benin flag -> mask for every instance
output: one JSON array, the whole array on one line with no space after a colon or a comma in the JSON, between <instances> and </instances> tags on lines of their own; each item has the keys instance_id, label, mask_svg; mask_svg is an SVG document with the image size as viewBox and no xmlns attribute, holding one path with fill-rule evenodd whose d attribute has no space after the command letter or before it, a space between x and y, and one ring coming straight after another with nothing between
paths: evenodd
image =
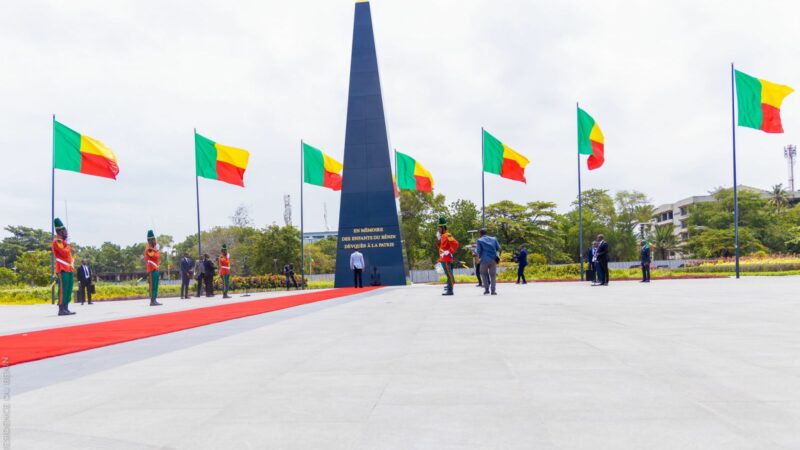
<instances>
[{"instance_id":1,"label":"benin flag","mask_svg":"<svg viewBox=\"0 0 800 450\"><path fill-rule=\"evenodd\" d=\"M195 133L196 169L196 176L217 180L244 187L243 177L249 161L249 152L243 149L222 145L211 140L199 134Z\"/></svg>"},{"instance_id":2,"label":"benin flag","mask_svg":"<svg viewBox=\"0 0 800 450\"><path fill-rule=\"evenodd\" d=\"M79 133L54 120L54 168L114 179L119 172L117 160L113 152L104 144L100 141Z\"/></svg>"},{"instance_id":3,"label":"benin flag","mask_svg":"<svg viewBox=\"0 0 800 450\"><path fill-rule=\"evenodd\" d=\"M780 115L780 109L783 99L794 91L791 87L780 85L761 79L756 78L736 70L735 75L735 81L739 112L738 121L739 126L754 128L769 133L783 133Z\"/></svg>"},{"instance_id":4,"label":"benin flag","mask_svg":"<svg viewBox=\"0 0 800 450\"><path fill-rule=\"evenodd\" d=\"M404 153L396 152L397 174L397 188L405 190L416 190L431 193L434 184L433 179L429 171L417 161Z\"/></svg>"},{"instance_id":5,"label":"benin flag","mask_svg":"<svg viewBox=\"0 0 800 450\"><path fill-rule=\"evenodd\" d=\"M529 162L527 158L512 149L484 130L483 135L484 154L483 159L484 171L490 173L500 175L501 177L523 182L526 182L524 172L525 168Z\"/></svg>"},{"instance_id":6,"label":"benin flag","mask_svg":"<svg viewBox=\"0 0 800 450\"><path fill-rule=\"evenodd\" d=\"M604 162L604 137L600 128L594 119L582 109L578 108L578 148L579 154L590 155L587 161L588 170L593 170L602 166Z\"/></svg>"},{"instance_id":7,"label":"benin flag","mask_svg":"<svg viewBox=\"0 0 800 450\"><path fill-rule=\"evenodd\" d=\"M303 142L303 164L304 182L309 184L326 187L336 191L342 190L342 178L340 174L343 168L342 164L314 147Z\"/></svg>"}]
</instances>

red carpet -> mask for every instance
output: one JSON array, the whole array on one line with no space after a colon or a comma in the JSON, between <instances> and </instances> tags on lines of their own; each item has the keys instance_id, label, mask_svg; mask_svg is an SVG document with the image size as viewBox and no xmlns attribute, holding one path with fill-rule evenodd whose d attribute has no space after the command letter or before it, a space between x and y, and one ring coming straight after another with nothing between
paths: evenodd
<instances>
[{"instance_id":1,"label":"red carpet","mask_svg":"<svg viewBox=\"0 0 800 450\"><path fill-rule=\"evenodd\" d=\"M2 362L6 365L14 365L120 343L164 334L302 305L370 291L378 288L366 287L362 289L346 288L310 292L301 294L205 307L189 310L102 322L56 328L4 336L0 336L0 356L8 359Z\"/></svg>"}]
</instances>

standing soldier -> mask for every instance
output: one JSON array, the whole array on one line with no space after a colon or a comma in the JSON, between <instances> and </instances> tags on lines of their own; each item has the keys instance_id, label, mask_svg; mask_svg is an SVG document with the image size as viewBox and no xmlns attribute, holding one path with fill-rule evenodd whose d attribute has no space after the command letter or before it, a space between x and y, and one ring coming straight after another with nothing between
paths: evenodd
<instances>
[{"instance_id":1,"label":"standing soldier","mask_svg":"<svg viewBox=\"0 0 800 450\"><path fill-rule=\"evenodd\" d=\"M159 281L159 267L160 255L153 230L148 230L147 235L147 242L144 257L148 276L150 299L150 306L158 306L162 303L157 302Z\"/></svg>"},{"instance_id":2,"label":"standing soldier","mask_svg":"<svg viewBox=\"0 0 800 450\"><path fill-rule=\"evenodd\" d=\"M436 236L439 238L438 246L440 259L439 260L447 278L446 291L441 295L453 295L454 278L453 273L453 268L454 254L459 245L458 241L448 232L446 218L440 216L439 223L439 229Z\"/></svg>"},{"instance_id":3,"label":"standing soldier","mask_svg":"<svg viewBox=\"0 0 800 450\"><path fill-rule=\"evenodd\" d=\"M59 218L55 218L54 223L56 235L52 243L52 249L55 265L55 274L58 285L58 294L59 316L69 315L73 315L76 313L68 310L68 306L71 300L73 288L73 259L71 246L67 243L68 234L67 230Z\"/></svg>"},{"instance_id":4,"label":"standing soldier","mask_svg":"<svg viewBox=\"0 0 800 450\"><path fill-rule=\"evenodd\" d=\"M220 268L219 273L221 277L223 292L223 299L231 298L228 294L230 286L230 266L231 264L229 255L227 249L227 245L223 242L221 249L221 254L219 258L219 266Z\"/></svg>"}]
</instances>

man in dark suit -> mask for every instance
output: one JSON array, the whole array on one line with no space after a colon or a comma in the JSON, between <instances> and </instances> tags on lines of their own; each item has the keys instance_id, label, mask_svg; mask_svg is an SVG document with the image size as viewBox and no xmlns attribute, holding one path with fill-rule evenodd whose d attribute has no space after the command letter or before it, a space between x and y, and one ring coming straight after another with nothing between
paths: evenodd
<instances>
[{"instance_id":1,"label":"man in dark suit","mask_svg":"<svg viewBox=\"0 0 800 450\"><path fill-rule=\"evenodd\" d=\"M180 262L181 280L181 299L189 299L189 285L192 278L193 274L194 263L190 257L188 252L185 252Z\"/></svg>"},{"instance_id":2,"label":"man in dark suit","mask_svg":"<svg viewBox=\"0 0 800 450\"><path fill-rule=\"evenodd\" d=\"M91 287L92 284L91 279L91 271L89 267L87 259L82 259L81 264L77 271L77 277L79 284L78 296L81 300L80 303L83 304L87 299L89 305L93 305L91 294L92 296Z\"/></svg>"},{"instance_id":3,"label":"man in dark suit","mask_svg":"<svg viewBox=\"0 0 800 450\"><path fill-rule=\"evenodd\" d=\"M204 279L206 291L206 297L214 297L213 286L213 282L216 268L214 264L210 258L208 254L204 254L203 257L204 275Z\"/></svg>"},{"instance_id":4,"label":"man in dark suit","mask_svg":"<svg viewBox=\"0 0 800 450\"><path fill-rule=\"evenodd\" d=\"M523 284L527 284L524 271L528 264L528 254L527 249L523 246L520 250L516 257L518 265L518 271L516 284L520 284L520 280Z\"/></svg>"},{"instance_id":5,"label":"man in dark suit","mask_svg":"<svg viewBox=\"0 0 800 450\"><path fill-rule=\"evenodd\" d=\"M650 275L651 253L650 246L649 242L641 241L640 243L641 247L640 252L641 266L643 278L641 282L650 283Z\"/></svg>"},{"instance_id":6,"label":"man in dark suit","mask_svg":"<svg viewBox=\"0 0 800 450\"><path fill-rule=\"evenodd\" d=\"M600 285L607 286L609 282L609 271L608 267L609 257L609 252L610 248L608 243L604 240L604 235L600 234L597 236L598 246L596 256L599 264L598 271L598 284Z\"/></svg>"}]
</instances>

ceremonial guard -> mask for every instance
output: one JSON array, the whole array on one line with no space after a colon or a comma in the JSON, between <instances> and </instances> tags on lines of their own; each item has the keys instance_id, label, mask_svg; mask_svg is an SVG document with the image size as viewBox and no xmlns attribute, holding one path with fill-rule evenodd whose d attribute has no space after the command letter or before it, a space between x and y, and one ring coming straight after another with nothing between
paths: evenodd
<instances>
[{"instance_id":1,"label":"ceremonial guard","mask_svg":"<svg viewBox=\"0 0 800 450\"><path fill-rule=\"evenodd\" d=\"M230 261L230 257L227 250L227 245L223 242L221 249L221 254L219 258L219 274L221 277L223 293L223 299L231 298L228 294L230 286L230 267L231 263Z\"/></svg>"},{"instance_id":2,"label":"ceremonial guard","mask_svg":"<svg viewBox=\"0 0 800 450\"><path fill-rule=\"evenodd\" d=\"M453 268L454 254L459 246L459 242L448 232L446 218L442 217L439 220L439 229L437 233L439 254L439 259L447 279L446 291L441 295L453 295L454 278L453 273Z\"/></svg>"},{"instance_id":3,"label":"ceremonial guard","mask_svg":"<svg viewBox=\"0 0 800 450\"><path fill-rule=\"evenodd\" d=\"M56 235L52 243L52 249L55 266L54 265L56 281L58 285L58 296L59 316L71 315L76 313L68 310L68 306L71 300L73 290L74 276L72 250L67 241L68 235L67 230L59 218L55 218L54 223Z\"/></svg>"},{"instance_id":4,"label":"ceremonial guard","mask_svg":"<svg viewBox=\"0 0 800 450\"><path fill-rule=\"evenodd\" d=\"M154 233L152 230L148 230L147 235L147 242L144 257L148 276L150 299L150 306L158 306L162 303L157 302L159 281L159 270L160 252L157 245Z\"/></svg>"}]
</instances>

